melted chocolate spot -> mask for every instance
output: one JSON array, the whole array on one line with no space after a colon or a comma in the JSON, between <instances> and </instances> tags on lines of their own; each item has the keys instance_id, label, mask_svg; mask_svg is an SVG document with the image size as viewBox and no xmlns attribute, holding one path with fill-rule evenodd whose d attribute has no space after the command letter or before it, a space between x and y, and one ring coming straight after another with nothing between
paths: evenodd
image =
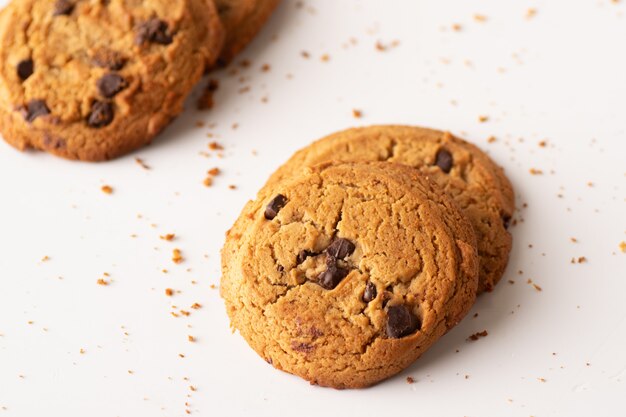
<instances>
[{"instance_id":1,"label":"melted chocolate spot","mask_svg":"<svg viewBox=\"0 0 626 417\"><path fill-rule=\"evenodd\" d=\"M331 256L327 256L326 262L327 264L327 269L318 276L317 280L319 285L324 288L328 290L332 290L347 276L349 271L337 265L337 259Z\"/></svg>"},{"instance_id":2,"label":"melted chocolate spot","mask_svg":"<svg viewBox=\"0 0 626 417\"><path fill-rule=\"evenodd\" d=\"M377 295L377 291L376 287L372 282L368 282L366 285L364 293L362 299L365 303L368 303L375 299Z\"/></svg>"},{"instance_id":3,"label":"melted chocolate spot","mask_svg":"<svg viewBox=\"0 0 626 417\"><path fill-rule=\"evenodd\" d=\"M127 60L122 54L118 52L105 49L100 49L94 54L92 58L92 62L98 67L105 68L115 71L119 70L123 68Z\"/></svg>"},{"instance_id":4,"label":"melted chocolate spot","mask_svg":"<svg viewBox=\"0 0 626 417\"><path fill-rule=\"evenodd\" d=\"M337 238L339 239L334 240L331 244L327 249L327 253L331 256L338 259L343 259L351 255L355 251L355 246L352 242L347 239L341 238Z\"/></svg>"},{"instance_id":5,"label":"melted chocolate spot","mask_svg":"<svg viewBox=\"0 0 626 417\"><path fill-rule=\"evenodd\" d=\"M107 98L111 98L128 86L124 78L117 74L113 73L109 73L101 77L97 82L97 86L100 93L103 97Z\"/></svg>"},{"instance_id":6,"label":"melted chocolate spot","mask_svg":"<svg viewBox=\"0 0 626 417\"><path fill-rule=\"evenodd\" d=\"M113 120L114 115L113 108L111 104L107 102L98 101L94 101L92 105L91 111L87 118L87 124L91 127L96 128L100 128L109 125Z\"/></svg>"},{"instance_id":7,"label":"melted chocolate spot","mask_svg":"<svg viewBox=\"0 0 626 417\"><path fill-rule=\"evenodd\" d=\"M281 194L276 195L267 205L265 210L264 215L267 220L271 220L275 218L280 210L284 207L287 201L287 198Z\"/></svg>"},{"instance_id":8,"label":"melted chocolate spot","mask_svg":"<svg viewBox=\"0 0 626 417\"><path fill-rule=\"evenodd\" d=\"M50 111L46 104L44 100L39 100L35 99L37 100L32 100L28 102L23 110L23 114L25 119L28 123L32 123L38 117L50 114Z\"/></svg>"},{"instance_id":9,"label":"melted chocolate spot","mask_svg":"<svg viewBox=\"0 0 626 417\"><path fill-rule=\"evenodd\" d=\"M317 254L311 251L305 250L303 250L299 252L296 259L298 265L304 262L307 258L312 256L316 256Z\"/></svg>"},{"instance_id":10,"label":"melted chocolate spot","mask_svg":"<svg viewBox=\"0 0 626 417\"><path fill-rule=\"evenodd\" d=\"M391 338L401 338L413 333L421 327L421 324L418 318L414 316L407 306L403 305L395 305L397 306L392 306L387 309L387 324L386 329L387 335Z\"/></svg>"},{"instance_id":11,"label":"melted chocolate spot","mask_svg":"<svg viewBox=\"0 0 626 417\"><path fill-rule=\"evenodd\" d=\"M70 15L74 8L74 3L68 0L57 0L54 6L53 16L66 15Z\"/></svg>"},{"instance_id":12,"label":"melted chocolate spot","mask_svg":"<svg viewBox=\"0 0 626 417\"><path fill-rule=\"evenodd\" d=\"M164 21L157 18L153 18L144 22L137 27L136 32L135 43L138 45L142 45L147 42L150 42L164 45L168 45L173 41L173 37L169 32L168 24Z\"/></svg>"},{"instance_id":13,"label":"melted chocolate spot","mask_svg":"<svg viewBox=\"0 0 626 417\"><path fill-rule=\"evenodd\" d=\"M33 73L34 71L34 63L31 58L26 60L21 60L17 65L17 73L19 77L22 81L24 81L30 77Z\"/></svg>"},{"instance_id":14,"label":"melted chocolate spot","mask_svg":"<svg viewBox=\"0 0 626 417\"><path fill-rule=\"evenodd\" d=\"M451 153L445 149L441 148L436 154L435 163L444 173L449 173L452 167L453 163L453 158Z\"/></svg>"}]
</instances>

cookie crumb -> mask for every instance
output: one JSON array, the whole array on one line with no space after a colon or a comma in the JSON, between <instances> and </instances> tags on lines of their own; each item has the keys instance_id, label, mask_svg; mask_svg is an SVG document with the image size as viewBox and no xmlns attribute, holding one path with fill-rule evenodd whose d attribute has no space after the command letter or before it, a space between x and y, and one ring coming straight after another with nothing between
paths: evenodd
<instances>
[{"instance_id":1,"label":"cookie crumb","mask_svg":"<svg viewBox=\"0 0 626 417\"><path fill-rule=\"evenodd\" d=\"M261 66L261 71L264 72L269 72L271 68L269 64L266 63Z\"/></svg>"},{"instance_id":2,"label":"cookie crumb","mask_svg":"<svg viewBox=\"0 0 626 417\"><path fill-rule=\"evenodd\" d=\"M488 334L487 330L483 330L483 331L475 333L471 335L467 338L467 341L476 341L481 338L488 336Z\"/></svg>"},{"instance_id":3,"label":"cookie crumb","mask_svg":"<svg viewBox=\"0 0 626 417\"><path fill-rule=\"evenodd\" d=\"M233 190L237 189L237 186L232 184L227 187L231 190Z\"/></svg>"},{"instance_id":4,"label":"cookie crumb","mask_svg":"<svg viewBox=\"0 0 626 417\"><path fill-rule=\"evenodd\" d=\"M525 18L530 19L536 16L537 12L537 9L533 8L528 8L526 12Z\"/></svg>"},{"instance_id":5,"label":"cookie crumb","mask_svg":"<svg viewBox=\"0 0 626 417\"><path fill-rule=\"evenodd\" d=\"M458 23L453 23L451 27L453 31L454 31L458 32L462 30L462 25Z\"/></svg>"},{"instance_id":6,"label":"cookie crumb","mask_svg":"<svg viewBox=\"0 0 626 417\"><path fill-rule=\"evenodd\" d=\"M179 264L183 261L183 258L180 249L176 248L173 251L172 260L174 263Z\"/></svg>"},{"instance_id":7,"label":"cookie crumb","mask_svg":"<svg viewBox=\"0 0 626 417\"><path fill-rule=\"evenodd\" d=\"M206 187L211 187L213 183L213 178L209 176L203 180L203 185Z\"/></svg>"},{"instance_id":8,"label":"cookie crumb","mask_svg":"<svg viewBox=\"0 0 626 417\"><path fill-rule=\"evenodd\" d=\"M135 160L136 163L142 168L146 170L150 170L151 169L143 160L143 159L136 157Z\"/></svg>"},{"instance_id":9,"label":"cookie crumb","mask_svg":"<svg viewBox=\"0 0 626 417\"><path fill-rule=\"evenodd\" d=\"M577 261L580 265L580 263L585 263L587 262L587 258L583 256L579 257L578 257Z\"/></svg>"},{"instance_id":10,"label":"cookie crumb","mask_svg":"<svg viewBox=\"0 0 626 417\"><path fill-rule=\"evenodd\" d=\"M41 262L46 262L50 260L50 257L46 255L43 258L42 256Z\"/></svg>"},{"instance_id":11,"label":"cookie crumb","mask_svg":"<svg viewBox=\"0 0 626 417\"><path fill-rule=\"evenodd\" d=\"M222 145L217 142L210 142L208 145L209 149L212 150L223 150L224 148Z\"/></svg>"},{"instance_id":12,"label":"cookie crumb","mask_svg":"<svg viewBox=\"0 0 626 417\"><path fill-rule=\"evenodd\" d=\"M196 338L194 336L190 335L188 335L188 341L194 343L192 342L196 342Z\"/></svg>"},{"instance_id":13,"label":"cookie crumb","mask_svg":"<svg viewBox=\"0 0 626 417\"><path fill-rule=\"evenodd\" d=\"M103 286L108 286L109 284L109 282L102 278L100 278L97 280L97 284Z\"/></svg>"},{"instance_id":14,"label":"cookie crumb","mask_svg":"<svg viewBox=\"0 0 626 417\"><path fill-rule=\"evenodd\" d=\"M357 119L362 117L362 111L357 109L353 109L352 112L354 118L358 118Z\"/></svg>"},{"instance_id":15,"label":"cookie crumb","mask_svg":"<svg viewBox=\"0 0 626 417\"><path fill-rule=\"evenodd\" d=\"M531 175L543 175L543 171L541 169L531 168L529 171Z\"/></svg>"},{"instance_id":16,"label":"cookie crumb","mask_svg":"<svg viewBox=\"0 0 626 417\"><path fill-rule=\"evenodd\" d=\"M538 146L543 148L547 147L547 141L545 140L543 140L538 143Z\"/></svg>"},{"instance_id":17,"label":"cookie crumb","mask_svg":"<svg viewBox=\"0 0 626 417\"><path fill-rule=\"evenodd\" d=\"M162 235L161 234L160 239L168 241L170 241L174 240L175 236L175 234L173 233L169 234Z\"/></svg>"},{"instance_id":18,"label":"cookie crumb","mask_svg":"<svg viewBox=\"0 0 626 417\"><path fill-rule=\"evenodd\" d=\"M621 241L619 245L619 247L621 251L621 252L626 253L626 242L622 241Z\"/></svg>"},{"instance_id":19,"label":"cookie crumb","mask_svg":"<svg viewBox=\"0 0 626 417\"><path fill-rule=\"evenodd\" d=\"M548 381L544 378L541 377L536 379L539 379L537 380L543 383L547 382Z\"/></svg>"},{"instance_id":20,"label":"cookie crumb","mask_svg":"<svg viewBox=\"0 0 626 417\"><path fill-rule=\"evenodd\" d=\"M301 54L302 57L306 59L309 59L310 58L310 54L306 51L302 51Z\"/></svg>"},{"instance_id":21,"label":"cookie crumb","mask_svg":"<svg viewBox=\"0 0 626 417\"><path fill-rule=\"evenodd\" d=\"M191 306L192 309L199 309L203 306L202 305L196 302L197 303L195 303L192 305Z\"/></svg>"},{"instance_id":22,"label":"cookie crumb","mask_svg":"<svg viewBox=\"0 0 626 417\"><path fill-rule=\"evenodd\" d=\"M174 294L174 290L171 288L166 288L165 291L165 295L169 297L173 296Z\"/></svg>"},{"instance_id":23,"label":"cookie crumb","mask_svg":"<svg viewBox=\"0 0 626 417\"><path fill-rule=\"evenodd\" d=\"M320 58L320 59L322 62L326 62L330 61L330 56L327 54L323 54Z\"/></svg>"},{"instance_id":24,"label":"cookie crumb","mask_svg":"<svg viewBox=\"0 0 626 417\"><path fill-rule=\"evenodd\" d=\"M485 123L485 122L489 121L489 116L483 115L482 115L478 117L478 121L481 123Z\"/></svg>"},{"instance_id":25,"label":"cookie crumb","mask_svg":"<svg viewBox=\"0 0 626 417\"><path fill-rule=\"evenodd\" d=\"M407 378L406 376L406 381L408 384L412 384L415 383L415 379L412 377L408 376Z\"/></svg>"},{"instance_id":26,"label":"cookie crumb","mask_svg":"<svg viewBox=\"0 0 626 417\"><path fill-rule=\"evenodd\" d=\"M113 189L112 187L108 185L105 185L101 187L102 192L104 192L106 194L111 194L113 193Z\"/></svg>"},{"instance_id":27,"label":"cookie crumb","mask_svg":"<svg viewBox=\"0 0 626 417\"><path fill-rule=\"evenodd\" d=\"M579 241L574 237L570 237L570 241L573 243L577 243Z\"/></svg>"},{"instance_id":28,"label":"cookie crumb","mask_svg":"<svg viewBox=\"0 0 626 417\"><path fill-rule=\"evenodd\" d=\"M473 18L474 18L475 21L482 23L486 22L488 20L486 16L481 14L474 14Z\"/></svg>"},{"instance_id":29,"label":"cookie crumb","mask_svg":"<svg viewBox=\"0 0 626 417\"><path fill-rule=\"evenodd\" d=\"M495 143L497 140L498 139L494 136L490 136L487 140L487 142L491 144L491 143Z\"/></svg>"},{"instance_id":30,"label":"cookie crumb","mask_svg":"<svg viewBox=\"0 0 626 417\"><path fill-rule=\"evenodd\" d=\"M526 283L532 285L535 290L539 292L543 291L542 290L542 288L538 285L534 283L532 279L528 279Z\"/></svg>"}]
</instances>

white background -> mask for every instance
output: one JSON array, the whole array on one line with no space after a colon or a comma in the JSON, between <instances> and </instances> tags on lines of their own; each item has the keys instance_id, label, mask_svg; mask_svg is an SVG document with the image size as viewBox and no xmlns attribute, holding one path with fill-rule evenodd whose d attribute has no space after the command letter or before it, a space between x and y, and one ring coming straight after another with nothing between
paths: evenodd
<instances>
[{"instance_id":1,"label":"white background","mask_svg":"<svg viewBox=\"0 0 626 417\"><path fill-rule=\"evenodd\" d=\"M294 0L285 0L261 35L241 57L252 65L212 74L220 83L214 110L199 113L191 99L186 112L151 145L117 161L95 164L71 162L40 153L21 153L0 142L0 416L184 416L246 415L257 416L387 415L470 416L617 416L626 414L626 256L618 246L626 237L626 1L576 0L305 1L299 8ZM480 297L469 316L404 373L367 390L342 391L320 388L276 370L257 357L238 334L231 334L219 290L219 253L225 232L268 175L297 149L326 134L357 124L406 123L451 130L484 148L506 171L515 186L518 203L513 249L507 273L494 292ZM202 184L207 170L217 166L222 172L209 189ZM185 261L177 266L171 262L172 248L181 248ZM214 139L224 146L223 159L206 146ZM488 337L467 343L469 334L487 329ZM106 287L95 284L107 272L112 283ZM176 233L173 243L158 239L165 233ZM152 168L144 171L133 158L140 157ZM383 52L375 44L391 45L396 39L400 44ZM99 190L105 183L115 188L111 196ZM190 317L170 315L181 309L192 311ZM570 258L583 256L589 261L571 265ZM166 287L181 291L171 298L164 295ZM362 109L362 119L352 117L352 109ZM536 8L536 16L527 19L528 8ZM543 170L543 175L530 175L530 168ZM529 278L543 289L539 292L528 282ZM191 310L194 301L204 307Z\"/></svg>"}]
</instances>

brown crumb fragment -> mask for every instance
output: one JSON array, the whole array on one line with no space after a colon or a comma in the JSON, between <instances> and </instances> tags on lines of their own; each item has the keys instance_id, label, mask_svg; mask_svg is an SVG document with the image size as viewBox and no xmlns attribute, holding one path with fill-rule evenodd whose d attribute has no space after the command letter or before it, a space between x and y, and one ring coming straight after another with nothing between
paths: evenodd
<instances>
[{"instance_id":1,"label":"brown crumb fragment","mask_svg":"<svg viewBox=\"0 0 626 417\"><path fill-rule=\"evenodd\" d=\"M362 116L362 111L357 109L353 109L352 112L354 118L361 118Z\"/></svg>"},{"instance_id":2,"label":"brown crumb fragment","mask_svg":"<svg viewBox=\"0 0 626 417\"><path fill-rule=\"evenodd\" d=\"M108 185L105 185L101 187L102 192L106 193L107 194L111 194L113 193L113 189L112 187Z\"/></svg>"},{"instance_id":3,"label":"brown crumb fragment","mask_svg":"<svg viewBox=\"0 0 626 417\"><path fill-rule=\"evenodd\" d=\"M211 187L213 183L213 177L209 176L207 176L203 181L203 185L206 187Z\"/></svg>"},{"instance_id":4,"label":"brown crumb fragment","mask_svg":"<svg viewBox=\"0 0 626 417\"><path fill-rule=\"evenodd\" d=\"M539 142L538 145L540 147L541 147L545 148L547 145L547 141L545 140L543 140Z\"/></svg>"},{"instance_id":5,"label":"brown crumb fragment","mask_svg":"<svg viewBox=\"0 0 626 417\"><path fill-rule=\"evenodd\" d=\"M537 378L538 381L544 383L548 381L544 378L540 377L541 378Z\"/></svg>"},{"instance_id":6,"label":"brown crumb fragment","mask_svg":"<svg viewBox=\"0 0 626 417\"><path fill-rule=\"evenodd\" d=\"M217 142L214 141L209 143L208 146L210 150L223 150L224 148L222 145Z\"/></svg>"},{"instance_id":7,"label":"brown crumb fragment","mask_svg":"<svg viewBox=\"0 0 626 417\"><path fill-rule=\"evenodd\" d=\"M482 23L486 22L488 20L486 16L481 14L474 14L473 18L474 18L475 21Z\"/></svg>"},{"instance_id":8,"label":"brown crumb fragment","mask_svg":"<svg viewBox=\"0 0 626 417\"><path fill-rule=\"evenodd\" d=\"M151 169L143 160L143 159L136 157L135 160L136 163L142 168L146 170L150 170Z\"/></svg>"},{"instance_id":9,"label":"brown crumb fragment","mask_svg":"<svg viewBox=\"0 0 626 417\"><path fill-rule=\"evenodd\" d=\"M458 32L462 30L462 25L458 23L455 23L451 25L452 29L452 30Z\"/></svg>"},{"instance_id":10,"label":"brown crumb fragment","mask_svg":"<svg viewBox=\"0 0 626 417\"><path fill-rule=\"evenodd\" d=\"M534 283L532 279L528 279L527 282L527 284L532 285L535 290L539 292L543 291L542 290L542 288L538 285Z\"/></svg>"},{"instance_id":11,"label":"brown crumb fragment","mask_svg":"<svg viewBox=\"0 0 626 417\"><path fill-rule=\"evenodd\" d=\"M588 262L587 261L587 258L583 256L579 257L578 257L577 261L579 264L584 263Z\"/></svg>"},{"instance_id":12,"label":"brown crumb fragment","mask_svg":"<svg viewBox=\"0 0 626 417\"><path fill-rule=\"evenodd\" d=\"M191 306L192 309L199 309L203 306L202 305L196 302L197 303L195 303L192 305Z\"/></svg>"},{"instance_id":13,"label":"brown crumb fragment","mask_svg":"<svg viewBox=\"0 0 626 417\"><path fill-rule=\"evenodd\" d=\"M329 54L323 54L320 58L321 61L324 62L328 62L330 61L330 57Z\"/></svg>"},{"instance_id":14,"label":"brown crumb fragment","mask_svg":"<svg viewBox=\"0 0 626 417\"><path fill-rule=\"evenodd\" d=\"M172 260L174 263L179 264L183 261L184 257L183 259L180 249L176 248L173 251Z\"/></svg>"},{"instance_id":15,"label":"brown crumb fragment","mask_svg":"<svg viewBox=\"0 0 626 417\"><path fill-rule=\"evenodd\" d=\"M481 123L484 123L488 121L489 121L489 116L485 115L481 115L478 117L478 121Z\"/></svg>"},{"instance_id":16,"label":"brown crumb fragment","mask_svg":"<svg viewBox=\"0 0 626 417\"><path fill-rule=\"evenodd\" d=\"M261 71L264 72L269 72L271 68L269 64L266 63L261 66Z\"/></svg>"},{"instance_id":17,"label":"brown crumb fragment","mask_svg":"<svg viewBox=\"0 0 626 417\"><path fill-rule=\"evenodd\" d=\"M579 241L574 237L570 237L570 241L573 243L577 243Z\"/></svg>"},{"instance_id":18,"label":"brown crumb fragment","mask_svg":"<svg viewBox=\"0 0 626 417\"><path fill-rule=\"evenodd\" d=\"M196 339L194 336L190 335L188 335L188 341L193 343L194 341L195 343Z\"/></svg>"},{"instance_id":19,"label":"brown crumb fragment","mask_svg":"<svg viewBox=\"0 0 626 417\"><path fill-rule=\"evenodd\" d=\"M621 241L619 245L620 250L622 253L626 253L626 242L622 241Z\"/></svg>"},{"instance_id":20,"label":"brown crumb fragment","mask_svg":"<svg viewBox=\"0 0 626 417\"><path fill-rule=\"evenodd\" d=\"M310 56L309 52L305 51L302 51L301 54L302 57L309 60Z\"/></svg>"},{"instance_id":21,"label":"brown crumb fragment","mask_svg":"<svg viewBox=\"0 0 626 417\"><path fill-rule=\"evenodd\" d=\"M50 260L50 257L46 255L41 259L41 262L46 262Z\"/></svg>"},{"instance_id":22,"label":"brown crumb fragment","mask_svg":"<svg viewBox=\"0 0 626 417\"><path fill-rule=\"evenodd\" d=\"M220 171L219 168L216 167L211 169L207 172L208 174L209 175L214 176L219 175Z\"/></svg>"},{"instance_id":23,"label":"brown crumb fragment","mask_svg":"<svg viewBox=\"0 0 626 417\"><path fill-rule=\"evenodd\" d=\"M538 11L534 8L528 8L526 12L525 18L530 19L536 16L537 12Z\"/></svg>"},{"instance_id":24,"label":"brown crumb fragment","mask_svg":"<svg viewBox=\"0 0 626 417\"><path fill-rule=\"evenodd\" d=\"M165 295L170 297L174 295L174 290L171 288L166 288L165 291Z\"/></svg>"},{"instance_id":25,"label":"brown crumb fragment","mask_svg":"<svg viewBox=\"0 0 626 417\"><path fill-rule=\"evenodd\" d=\"M180 309L180 313L183 315L187 317L190 316L191 313L189 311L181 310Z\"/></svg>"},{"instance_id":26,"label":"brown crumb fragment","mask_svg":"<svg viewBox=\"0 0 626 417\"><path fill-rule=\"evenodd\" d=\"M413 377L409 376L407 378L406 376L406 381L408 384L412 384L415 383L415 379Z\"/></svg>"},{"instance_id":27,"label":"brown crumb fragment","mask_svg":"<svg viewBox=\"0 0 626 417\"><path fill-rule=\"evenodd\" d=\"M488 334L487 330L483 330L483 331L475 333L471 335L466 339L469 341L476 341L481 338L488 336Z\"/></svg>"},{"instance_id":28,"label":"brown crumb fragment","mask_svg":"<svg viewBox=\"0 0 626 417\"><path fill-rule=\"evenodd\" d=\"M160 239L168 241L172 241L175 237L175 234L173 233L169 234L162 235L161 234Z\"/></svg>"},{"instance_id":29,"label":"brown crumb fragment","mask_svg":"<svg viewBox=\"0 0 626 417\"><path fill-rule=\"evenodd\" d=\"M238 189L237 188L237 186L232 184L227 187L232 190Z\"/></svg>"},{"instance_id":30,"label":"brown crumb fragment","mask_svg":"<svg viewBox=\"0 0 626 417\"><path fill-rule=\"evenodd\" d=\"M543 175L543 171L541 169L531 168L529 171L531 175Z\"/></svg>"},{"instance_id":31,"label":"brown crumb fragment","mask_svg":"<svg viewBox=\"0 0 626 417\"><path fill-rule=\"evenodd\" d=\"M494 136L490 136L487 140L487 142L491 144L491 143L495 143L497 140L498 139Z\"/></svg>"},{"instance_id":32,"label":"brown crumb fragment","mask_svg":"<svg viewBox=\"0 0 626 417\"><path fill-rule=\"evenodd\" d=\"M97 280L97 284L103 286L108 286L109 284L109 282L102 278L100 278Z\"/></svg>"}]
</instances>

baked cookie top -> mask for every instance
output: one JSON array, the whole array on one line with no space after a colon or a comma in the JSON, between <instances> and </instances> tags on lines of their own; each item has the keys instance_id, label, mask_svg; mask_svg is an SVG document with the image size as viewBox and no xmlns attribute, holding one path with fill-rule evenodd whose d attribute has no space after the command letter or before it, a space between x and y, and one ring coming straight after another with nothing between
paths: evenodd
<instances>
[{"instance_id":1,"label":"baked cookie top","mask_svg":"<svg viewBox=\"0 0 626 417\"><path fill-rule=\"evenodd\" d=\"M111 158L145 144L182 110L183 100L203 73L205 66L215 60L223 39L222 27L212 0L14 0L2 13L0 21L0 126L7 141L20 148L32 147L45 150L70 158L96 160Z\"/></svg>"},{"instance_id":2,"label":"baked cookie top","mask_svg":"<svg viewBox=\"0 0 626 417\"><path fill-rule=\"evenodd\" d=\"M220 63L225 64L231 61L234 57L250 43L258 32L262 27L281 0L216 0L215 2L226 33L226 37L223 49L220 56Z\"/></svg>"},{"instance_id":3,"label":"baked cookie top","mask_svg":"<svg viewBox=\"0 0 626 417\"><path fill-rule=\"evenodd\" d=\"M514 211L514 195L512 186L502 169L477 147L446 132L416 127L389 125L350 129L330 135L297 152L271 176L267 183L270 187L283 178L293 176L304 167L330 161L387 161L408 165L416 168L441 186L463 210L474 226L477 236L481 270L478 291L491 291L504 273L512 243L511 235L507 230Z\"/></svg>"},{"instance_id":4,"label":"baked cookie top","mask_svg":"<svg viewBox=\"0 0 626 417\"><path fill-rule=\"evenodd\" d=\"M232 326L237 329L257 353L277 368L300 376L316 384L338 388L369 386L404 369L467 313L475 299L478 267L474 233L468 220L440 188L406 166L375 162L367 163L323 164L260 191L257 199L248 203L228 235L222 254L221 294L225 301Z\"/></svg>"}]
</instances>

